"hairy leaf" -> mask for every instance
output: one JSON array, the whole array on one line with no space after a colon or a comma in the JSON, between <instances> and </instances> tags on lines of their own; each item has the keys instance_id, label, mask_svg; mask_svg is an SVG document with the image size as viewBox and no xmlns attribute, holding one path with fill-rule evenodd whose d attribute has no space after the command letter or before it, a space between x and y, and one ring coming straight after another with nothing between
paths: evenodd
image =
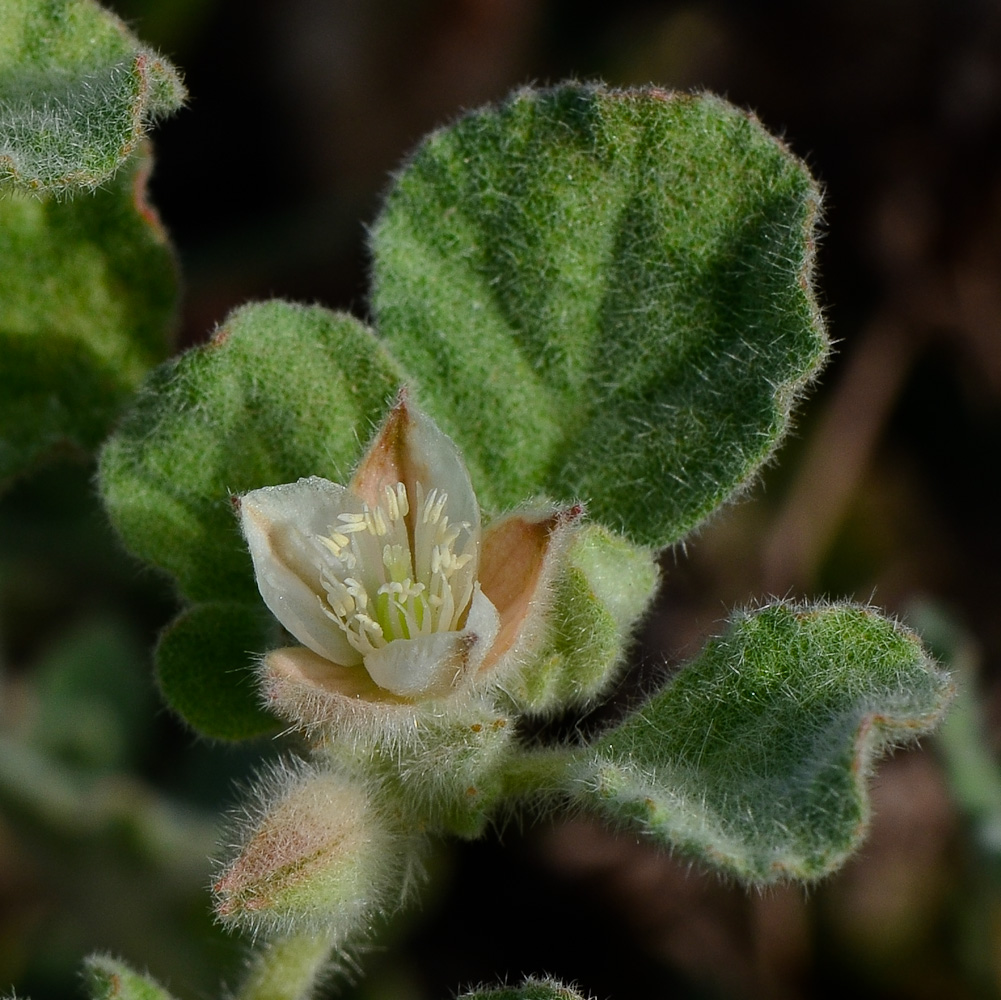
<instances>
[{"instance_id":1,"label":"hairy leaf","mask_svg":"<svg viewBox=\"0 0 1001 1000\"><path fill-rule=\"evenodd\" d=\"M865 782L877 757L889 747L911 741L937 724L953 692L948 678L926 656L916 636L868 608L853 606L796 606L782 603L736 616L725 635L709 643L704 652L632 718L599 739L585 769L583 799L609 819L638 829L654 840L752 882L765 883L791 878L813 880L835 869L861 842L870 816Z\"/></svg>"},{"instance_id":2,"label":"hairy leaf","mask_svg":"<svg viewBox=\"0 0 1001 1000\"><path fill-rule=\"evenodd\" d=\"M807 169L748 115L713 97L564 85L550 91L521 91L502 107L475 112L427 139L398 178L373 234L375 285L373 301L380 331L420 383L430 411L463 448L483 504L502 509L540 490L558 499L586 498L595 518L645 544L666 545L682 537L751 477L787 427L791 405L826 353L826 340L809 284L818 193Z\"/></svg>"},{"instance_id":3,"label":"hairy leaf","mask_svg":"<svg viewBox=\"0 0 1001 1000\"><path fill-rule=\"evenodd\" d=\"M120 20L91 0L3 0L0 21L0 185L27 191L68 192L75 188L93 188L107 180L136 149L152 120L179 107L186 95L182 83L171 65L135 39Z\"/></svg>"},{"instance_id":4,"label":"hairy leaf","mask_svg":"<svg viewBox=\"0 0 1001 1000\"><path fill-rule=\"evenodd\" d=\"M147 370L166 356L177 294L177 272L168 240L144 197L151 157L145 151L100 191L69 201L41 200L28 195L9 194L0 199L0 416L0 485L59 449L94 450Z\"/></svg>"}]
</instances>

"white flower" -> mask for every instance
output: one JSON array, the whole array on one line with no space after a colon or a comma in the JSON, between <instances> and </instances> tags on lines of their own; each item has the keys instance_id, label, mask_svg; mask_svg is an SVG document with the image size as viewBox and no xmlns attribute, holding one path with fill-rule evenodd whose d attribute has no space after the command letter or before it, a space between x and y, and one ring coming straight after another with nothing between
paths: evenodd
<instances>
[{"instance_id":1,"label":"white flower","mask_svg":"<svg viewBox=\"0 0 1001 1000\"><path fill-rule=\"evenodd\" d=\"M402 395L347 487L317 477L251 491L239 499L240 516L263 599L281 623L303 646L274 651L265 658L265 684L269 705L285 716L306 725L335 721L360 700L384 706L446 696L475 683L478 674L494 669L529 639L545 593L553 535L580 516L580 508L508 515L481 533L480 513L467 470L454 443Z\"/></svg>"}]
</instances>

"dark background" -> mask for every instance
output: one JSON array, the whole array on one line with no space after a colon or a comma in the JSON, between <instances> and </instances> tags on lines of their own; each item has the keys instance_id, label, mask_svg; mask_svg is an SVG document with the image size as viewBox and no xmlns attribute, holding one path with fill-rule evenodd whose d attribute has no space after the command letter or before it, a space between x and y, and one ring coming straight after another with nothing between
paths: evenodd
<instances>
[{"instance_id":1,"label":"dark background","mask_svg":"<svg viewBox=\"0 0 1001 1000\"><path fill-rule=\"evenodd\" d=\"M882 0L588 4L561 0L121 0L114 7L186 73L189 106L157 129L153 198L178 247L185 283L178 343L195 344L245 300L281 296L366 314L366 231L393 170L426 131L521 84L600 78L611 84L712 90L751 110L808 162L825 188L825 232L820 251L820 294L838 351L779 457L753 493L664 560L666 584L619 699L693 653L731 608L769 594L867 599L921 624L932 609L961 647L966 689L980 693L989 748L998 742L1001 543L992 475L1001 439L1001 7L985 0ZM982 818L945 775L943 749L931 741L884 763L876 778L874 831L860 856L820 888L748 893L581 818L502 832L502 837L440 851L423 902L385 932L386 945L365 956L356 996L368 1000L443 1000L461 985L549 971L604 1000L658 997L972 997L996 995L1001 985L1001 888L996 855L977 833ZM90 496L89 468L58 468L19 485L0 506L0 646L8 673L0 717L35 734L51 663L100 623L129 675L108 697L131 723L115 765L151 795L183 803L201 823L238 798L230 783L271 747L220 748L197 741L155 705L145 650L175 609L168 589L116 552ZM182 998L211 995L217 975L237 976L241 943L207 928L207 866L178 874L108 845L106 833L64 843L15 818L0 822L0 981L40 1000L74 994L78 958L94 948L114 951L169 981ZM52 752L75 767L68 727ZM178 891L156 912L166 881Z\"/></svg>"}]
</instances>

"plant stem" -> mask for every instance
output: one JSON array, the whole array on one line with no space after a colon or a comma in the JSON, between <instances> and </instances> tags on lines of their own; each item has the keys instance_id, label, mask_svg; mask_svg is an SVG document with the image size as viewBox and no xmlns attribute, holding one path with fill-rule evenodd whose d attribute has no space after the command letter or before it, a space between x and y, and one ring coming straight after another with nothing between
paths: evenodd
<instances>
[{"instance_id":1,"label":"plant stem","mask_svg":"<svg viewBox=\"0 0 1001 1000\"><path fill-rule=\"evenodd\" d=\"M524 752L507 762L504 777L505 795L516 798L565 794L569 790L569 783L580 757L581 748L554 746Z\"/></svg>"},{"instance_id":2,"label":"plant stem","mask_svg":"<svg viewBox=\"0 0 1001 1000\"><path fill-rule=\"evenodd\" d=\"M305 1000L313 994L314 987L327 967L334 941L331 935L302 933L285 938L279 938L268 941L253 955L247 976L240 990L236 993L235 1000Z\"/></svg>"}]
</instances>

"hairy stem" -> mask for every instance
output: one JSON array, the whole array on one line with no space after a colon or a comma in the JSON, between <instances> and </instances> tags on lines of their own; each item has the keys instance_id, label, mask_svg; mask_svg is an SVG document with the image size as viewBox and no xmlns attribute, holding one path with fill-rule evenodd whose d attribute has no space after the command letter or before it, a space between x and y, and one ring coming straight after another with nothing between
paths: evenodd
<instances>
[{"instance_id":1,"label":"hairy stem","mask_svg":"<svg viewBox=\"0 0 1001 1000\"><path fill-rule=\"evenodd\" d=\"M568 776L572 774L581 752L579 748L554 746L526 751L506 763L504 778L505 797L520 798L566 793L568 785Z\"/></svg>"},{"instance_id":2,"label":"hairy stem","mask_svg":"<svg viewBox=\"0 0 1001 1000\"><path fill-rule=\"evenodd\" d=\"M330 935L305 933L268 941L252 956L248 973L240 989L235 996L235 1000L306 1000L311 997L318 982L327 968L334 942Z\"/></svg>"}]
</instances>

